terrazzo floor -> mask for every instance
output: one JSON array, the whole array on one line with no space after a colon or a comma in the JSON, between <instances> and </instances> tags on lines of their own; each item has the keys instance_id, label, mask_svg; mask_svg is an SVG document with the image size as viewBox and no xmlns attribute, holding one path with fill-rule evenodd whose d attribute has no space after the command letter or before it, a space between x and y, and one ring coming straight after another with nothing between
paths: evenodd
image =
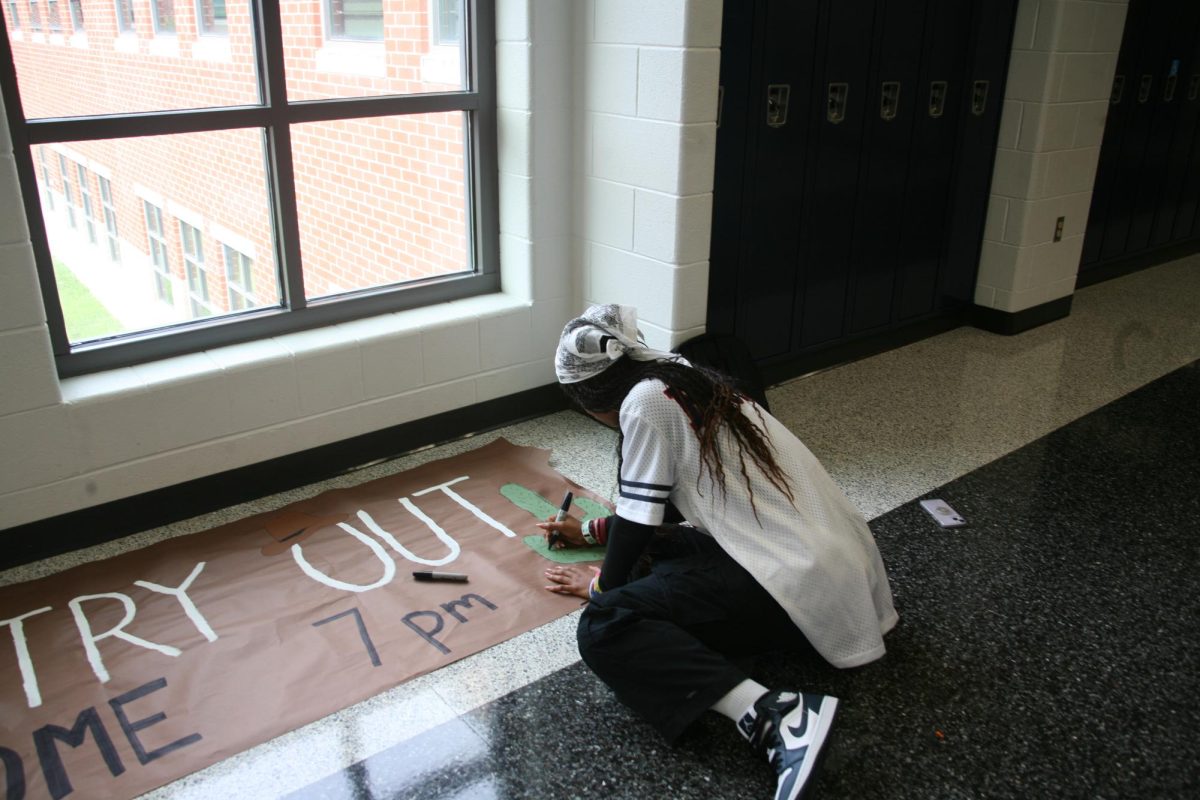
<instances>
[{"instance_id":1,"label":"terrazzo floor","mask_svg":"<svg viewBox=\"0 0 1200 800\"><path fill-rule=\"evenodd\" d=\"M883 662L848 674L818 664L766 662L763 677L836 692L846 700L819 788L832 797L1179 797L1200 795L1197 658L1197 447L1200 331L1200 255L1078 291L1070 317L1011 338L964 327L885 354L786 383L768 392L773 411L807 443L872 523L891 574L902 619ZM658 743L577 660L573 614L156 790L151 798L575 797L602 791L614 797L768 797L772 781L720 719L706 720L676 749ZM330 488L355 484L475 447L496 437L552 449L555 469L601 494L613 494L614 434L574 412L563 412L416 453L317 484L0 574L0 584L26 580L283 505ZM913 500L937 491L973 522L968 530L950 533L933 528Z\"/></svg>"}]
</instances>

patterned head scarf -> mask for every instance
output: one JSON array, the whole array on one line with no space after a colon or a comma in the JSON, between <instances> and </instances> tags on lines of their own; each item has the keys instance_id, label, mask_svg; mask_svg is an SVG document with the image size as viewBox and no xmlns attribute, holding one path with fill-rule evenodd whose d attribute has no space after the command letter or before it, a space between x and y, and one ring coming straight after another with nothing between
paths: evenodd
<instances>
[{"instance_id":1,"label":"patterned head scarf","mask_svg":"<svg viewBox=\"0 0 1200 800\"><path fill-rule=\"evenodd\" d=\"M655 350L647 347L637 326L636 309L628 306L609 304L590 306L582 316L568 322L564 329L557 349L555 366L558 382L565 384L581 382L601 373L624 354L638 361L667 360L683 360L676 354Z\"/></svg>"}]
</instances>

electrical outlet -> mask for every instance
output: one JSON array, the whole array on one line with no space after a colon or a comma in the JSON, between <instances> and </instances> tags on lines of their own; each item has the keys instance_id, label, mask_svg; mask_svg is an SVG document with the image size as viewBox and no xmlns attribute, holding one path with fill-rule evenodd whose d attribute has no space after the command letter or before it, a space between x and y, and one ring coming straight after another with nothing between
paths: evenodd
<instances>
[{"instance_id":1,"label":"electrical outlet","mask_svg":"<svg viewBox=\"0 0 1200 800\"><path fill-rule=\"evenodd\" d=\"M1057 219L1053 241L1058 242L1062 240L1065 221L1065 217L1060 215Z\"/></svg>"}]
</instances>

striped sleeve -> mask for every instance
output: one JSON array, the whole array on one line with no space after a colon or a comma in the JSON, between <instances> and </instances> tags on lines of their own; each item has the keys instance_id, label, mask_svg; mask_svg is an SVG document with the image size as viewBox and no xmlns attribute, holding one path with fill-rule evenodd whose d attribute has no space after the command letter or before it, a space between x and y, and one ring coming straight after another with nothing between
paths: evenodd
<instances>
[{"instance_id":1,"label":"striped sleeve","mask_svg":"<svg viewBox=\"0 0 1200 800\"><path fill-rule=\"evenodd\" d=\"M621 426L624 439L616 514L630 521L656 526L662 523L668 500L674 485L674 465L669 441L651 424L638 414L622 414Z\"/></svg>"}]
</instances>

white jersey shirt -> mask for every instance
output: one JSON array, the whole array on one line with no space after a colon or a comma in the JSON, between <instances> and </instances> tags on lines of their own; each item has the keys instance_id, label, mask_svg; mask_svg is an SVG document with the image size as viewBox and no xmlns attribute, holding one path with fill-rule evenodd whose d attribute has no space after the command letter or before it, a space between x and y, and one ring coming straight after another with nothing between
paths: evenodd
<instances>
[{"instance_id":1,"label":"white jersey shirt","mask_svg":"<svg viewBox=\"0 0 1200 800\"><path fill-rule=\"evenodd\" d=\"M732 433L723 428L717 441L727 477L724 494L706 470L702 478L699 441L684 409L670 396L661 380L644 380L629 392L620 409L619 423L624 438L617 515L648 526L662 524L666 501L670 500L693 526L710 535L775 598L818 652L835 667L855 667L884 655L883 636L898 620L884 566L866 521L803 443L771 415L750 400L741 409L763 431L774 448L776 462L789 480L795 504L774 486L747 454L745 466L753 491L753 499L740 472L738 447Z\"/></svg>"}]
</instances>

